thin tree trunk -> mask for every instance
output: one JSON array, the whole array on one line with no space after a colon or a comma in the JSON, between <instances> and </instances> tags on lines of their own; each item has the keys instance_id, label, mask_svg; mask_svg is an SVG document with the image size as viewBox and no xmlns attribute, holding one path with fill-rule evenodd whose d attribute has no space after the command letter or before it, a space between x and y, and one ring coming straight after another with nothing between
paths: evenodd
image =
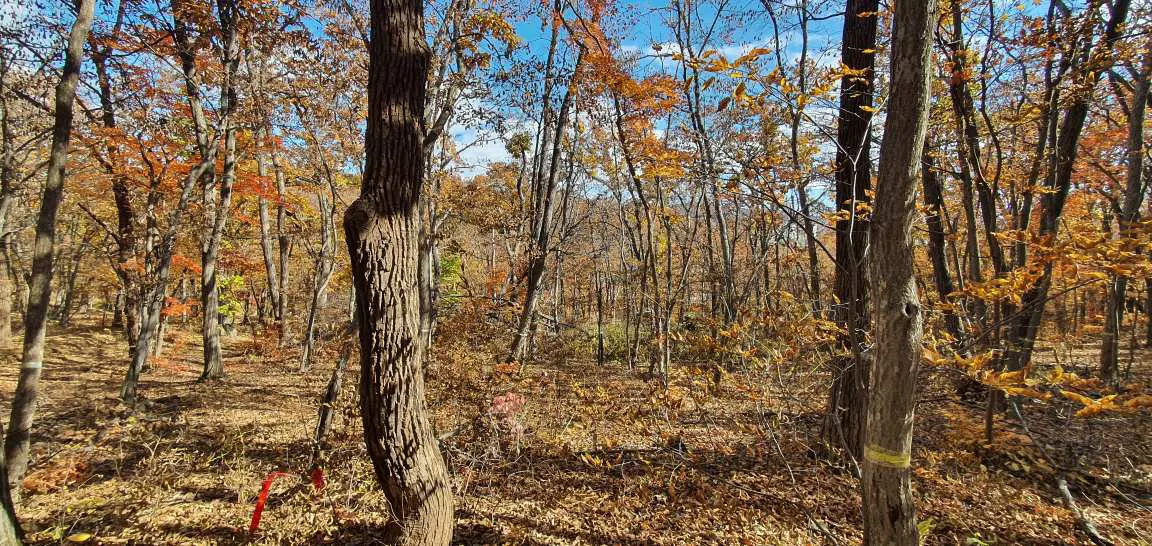
<instances>
[{"instance_id":1,"label":"thin tree trunk","mask_svg":"<svg viewBox=\"0 0 1152 546\"><path fill-rule=\"evenodd\" d=\"M965 338L959 318L951 306L948 297L955 289L947 264L945 253L946 239L947 234L942 221L943 195L941 184L938 178L935 164L926 147L923 154L922 165L922 181L925 205L931 210L925 215L929 236L928 252L933 268L934 283L937 292L946 330L955 340L954 346L961 347Z\"/></svg>"},{"instance_id":2,"label":"thin tree trunk","mask_svg":"<svg viewBox=\"0 0 1152 546\"><path fill-rule=\"evenodd\" d=\"M25 333L19 378L13 400L8 432L5 438L5 457L9 482L0 488L10 485L13 496L19 498L21 483L28 466L30 457L30 433L36 410L43 359L47 320L47 312L50 299L57 212L62 201L77 86L79 82L84 44L92 23L95 0L82 0L79 4L76 19L70 31L64 66L55 96L55 115L51 148L37 225L29 292L24 324Z\"/></svg>"},{"instance_id":3,"label":"thin tree trunk","mask_svg":"<svg viewBox=\"0 0 1152 546\"><path fill-rule=\"evenodd\" d=\"M430 53L424 36L423 3L417 0L372 0L365 167L361 195L345 213L344 226L356 291L361 369L360 399L367 449L392 514L383 538L386 543L410 545L447 545L452 538L454 504L449 476L425 408L421 341L419 334L418 253L418 203L423 181L423 120Z\"/></svg>"},{"instance_id":4,"label":"thin tree trunk","mask_svg":"<svg viewBox=\"0 0 1152 546\"><path fill-rule=\"evenodd\" d=\"M1144 128L1146 107L1149 96L1150 79L1152 75L1152 54L1146 51L1138 79L1134 81L1128 121L1126 185L1119 217L1119 236L1125 237L1140 218L1140 206L1144 200L1143 182ZM1128 281L1128 277L1114 274L1108 291L1100 361L1100 377L1105 383L1115 385L1118 381L1118 361L1120 328L1123 321L1124 303Z\"/></svg>"},{"instance_id":5,"label":"thin tree trunk","mask_svg":"<svg viewBox=\"0 0 1152 546\"><path fill-rule=\"evenodd\" d=\"M1106 63L1093 61L1089 64L1083 64L1078 68L1089 71L1084 78L1084 92L1078 93L1066 110L1058 131L1054 164L1046 177L1041 203L1039 234L1041 239L1054 240L1058 234L1063 210L1071 188L1075 162L1077 157L1079 140L1089 112L1092 94ZM1007 369L1022 370L1030 361L1041 323L1052 279L1053 265L1049 263L1044 266L1041 274L1023 294L1017 318L1009 324L1007 336L1009 345L1004 357ZM1104 49L1103 54L1086 50L1084 56L1108 60L1112 60L1114 43L1121 38L1120 32L1130 8L1130 0L1116 0L1104 30L1104 38L1097 46Z\"/></svg>"},{"instance_id":6,"label":"thin tree trunk","mask_svg":"<svg viewBox=\"0 0 1152 546\"><path fill-rule=\"evenodd\" d=\"M310 368L314 354L315 330L315 325L319 309L322 305L322 297L332 276L333 271L332 252L335 245L333 229L333 221L332 206L328 198L322 190L317 196L320 208L321 224L321 245L319 254L317 258L314 283L309 313L304 332L303 348L299 372L305 372Z\"/></svg>"},{"instance_id":7,"label":"thin tree trunk","mask_svg":"<svg viewBox=\"0 0 1152 546\"><path fill-rule=\"evenodd\" d=\"M918 545L910 467L917 368L921 359L922 311L916 288L912 227L917 211L915 197L928 118L931 47L935 22L936 0L921 2L899 2L894 8L891 62L891 90L881 151L871 239L873 256L869 267L874 294L873 311L876 319L874 361L867 415L862 482L865 544L911 546Z\"/></svg>"},{"instance_id":8,"label":"thin tree trunk","mask_svg":"<svg viewBox=\"0 0 1152 546\"><path fill-rule=\"evenodd\" d=\"M532 245L529 252L529 264L527 270L526 294L517 329L507 360L511 362L523 362L535 318L547 258L549 254L554 207L564 133L569 121L571 108L577 86L570 82L563 97L560 110L555 122L554 136L550 141L552 145L546 173L541 169L541 177L534 185L535 189L532 228ZM582 51L577 55L574 71L578 71L583 55ZM540 149L539 154L545 153Z\"/></svg>"},{"instance_id":9,"label":"thin tree trunk","mask_svg":"<svg viewBox=\"0 0 1152 546\"><path fill-rule=\"evenodd\" d=\"M240 56L240 47L237 30L239 12L234 0L223 0L218 3L220 28L224 36L223 57L224 72L221 97L221 108L224 119L224 154L223 169L219 187L219 204L214 203L213 196L215 190L214 177L205 179L204 200L208 223L202 252L201 293L203 352L203 370L200 377L202 381L221 377L224 373L221 348L219 316L219 295L217 261L224 230L229 214L233 185L236 178L237 157L236 153L237 123L233 118L237 108L238 96L236 85L236 77Z\"/></svg>"},{"instance_id":10,"label":"thin tree trunk","mask_svg":"<svg viewBox=\"0 0 1152 546\"><path fill-rule=\"evenodd\" d=\"M274 318L280 307L279 274L276 262L271 239L272 237L270 223L268 203L264 197L258 197L258 216L259 220L261 249L265 267L269 303ZM263 179L267 176L267 165L262 155L257 160L259 176Z\"/></svg>"},{"instance_id":11,"label":"thin tree trunk","mask_svg":"<svg viewBox=\"0 0 1152 546\"><path fill-rule=\"evenodd\" d=\"M138 241L135 232L135 215L130 196L127 177L117 171L116 166L120 160L120 151L118 146L111 144L106 149L107 158L103 163L106 171L111 175L113 195L117 213L117 230L115 239L117 252L114 262L114 270L121 285L123 322L115 325L123 326L130 361L134 358L135 342L138 335L140 297L139 274L129 268L128 264L136 259ZM102 125L108 130L117 127L115 103L113 96L111 77L108 71L107 62L112 53L111 40L105 40L103 46L92 42L93 60L96 70L100 101ZM120 30L124 19L126 6L124 2L120 2L116 22L110 33L114 37Z\"/></svg>"}]
</instances>

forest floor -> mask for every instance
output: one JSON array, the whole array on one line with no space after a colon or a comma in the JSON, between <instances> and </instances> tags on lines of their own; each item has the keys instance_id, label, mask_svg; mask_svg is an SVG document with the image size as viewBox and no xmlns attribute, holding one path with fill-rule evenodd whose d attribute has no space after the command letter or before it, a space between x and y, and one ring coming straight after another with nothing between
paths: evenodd
<instances>
[{"instance_id":1,"label":"forest floor","mask_svg":"<svg viewBox=\"0 0 1152 546\"><path fill-rule=\"evenodd\" d=\"M678 365L669 389L617 364L600 366L587 357L560 356L515 374L501 368L465 335L437 350L437 362L429 371L429 401L455 481L457 544L857 544L861 538L858 491L848 466L820 453L819 431L827 375L781 366L725 372ZM94 319L70 328L50 331L40 407L33 438L34 459L18 514L32 543L151 544L373 544L388 514L364 451L356 405L357 366L349 366L328 448L320 462L328 486L317 494L306 479L319 400L335 362L335 347L326 347L310 373L297 373L296 350L276 350L274 342L244 333L226 339L226 380L198 384L200 349L195 333L174 328L163 356L141 382L142 404L132 412L116 399L126 361L120 336ZM957 399L943 373L926 372L918 406L913 463L918 512L931 544L1088 544L1055 487L1055 472L1031 440L1035 438L1060 465L1077 466L1068 481L1084 513L1116 544L1152 544L1152 420L1147 413L1075 418L1060 404L1026 406L1030 437L1014 419L998 420L996 441L984 444L982 404ZM247 531L262 481L274 470L290 474L275 483L257 535ZM19 363L17 349L0 352L2 407L8 409ZM1152 373L1152 353L1136 352L1135 377L1147 384ZM1092 359L1089 349L1071 355Z\"/></svg>"}]
</instances>

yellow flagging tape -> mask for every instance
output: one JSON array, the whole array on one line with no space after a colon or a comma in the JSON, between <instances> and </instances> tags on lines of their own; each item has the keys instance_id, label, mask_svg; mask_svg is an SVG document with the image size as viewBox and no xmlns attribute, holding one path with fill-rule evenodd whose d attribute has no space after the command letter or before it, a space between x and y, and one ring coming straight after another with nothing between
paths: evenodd
<instances>
[{"instance_id":1,"label":"yellow flagging tape","mask_svg":"<svg viewBox=\"0 0 1152 546\"><path fill-rule=\"evenodd\" d=\"M891 451L876 445L867 445L864 449L864 459L873 463L882 466L899 469L909 468L911 459L910 454L907 454Z\"/></svg>"}]
</instances>

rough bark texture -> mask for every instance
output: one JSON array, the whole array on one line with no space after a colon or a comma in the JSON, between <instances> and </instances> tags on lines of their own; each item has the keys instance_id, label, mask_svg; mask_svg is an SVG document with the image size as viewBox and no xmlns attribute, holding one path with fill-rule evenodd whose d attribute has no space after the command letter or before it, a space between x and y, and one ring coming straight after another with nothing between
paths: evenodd
<instances>
[{"instance_id":1,"label":"rough bark texture","mask_svg":"<svg viewBox=\"0 0 1152 546\"><path fill-rule=\"evenodd\" d=\"M871 187L870 128L872 114L867 110L872 108L877 19L874 15L860 17L860 13L873 14L878 10L878 0L848 0L843 33L842 63L854 71L864 71L858 76L846 76L841 80L840 107L838 122L836 169L836 210L848 212L849 217L836 222L836 270L834 289L839 303L833 309L833 318L845 329L840 342L846 354L836 360L823 432L826 442L840 446L857 459L861 456L861 442L869 373L869 361L860 357L861 345L869 325L864 265L864 254L867 247L868 221L855 214L856 203L868 203Z\"/></svg>"},{"instance_id":2,"label":"rough bark texture","mask_svg":"<svg viewBox=\"0 0 1152 546\"><path fill-rule=\"evenodd\" d=\"M19 380L13 400L9 428L5 440L5 456L9 481L14 495L19 497L19 485L28 467L30 452L30 433L37 404L45 341L48 308L50 300L57 213L62 201L76 90L79 81L84 45L92 23L95 0L83 0L79 5L76 19L69 35L64 65L55 96L55 115L51 148L47 170L47 176L37 222L29 293L25 317L25 333Z\"/></svg>"},{"instance_id":3,"label":"rough bark texture","mask_svg":"<svg viewBox=\"0 0 1152 546\"><path fill-rule=\"evenodd\" d=\"M453 527L453 498L448 473L424 406L424 381L420 363L418 268L418 203L423 179L423 112L430 53L424 38L423 5L419 0L372 0L365 171L361 195L345 213L344 226L356 292L361 370L360 394L366 445L393 516L383 540L393 544L449 544Z\"/></svg>"},{"instance_id":4,"label":"rough bark texture","mask_svg":"<svg viewBox=\"0 0 1152 546\"><path fill-rule=\"evenodd\" d=\"M915 546L919 542L910 479L910 467L916 374L922 351L922 312L917 293L913 259L912 223L916 214L916 186L921 173L921 155L928 121L931 39L935 21L936 1L902 2L895 5L891 61L891 91L881 152L871 240L873 253L869 268L874 295L873 310L876 321L873 369L865 435L862 489L865 544Z\"/></svg>"}]
</instances>

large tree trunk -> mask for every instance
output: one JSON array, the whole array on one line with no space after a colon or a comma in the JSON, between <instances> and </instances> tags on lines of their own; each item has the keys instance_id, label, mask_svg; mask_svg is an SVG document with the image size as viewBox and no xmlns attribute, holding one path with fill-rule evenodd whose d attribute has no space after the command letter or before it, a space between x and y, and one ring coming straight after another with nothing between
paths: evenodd
<instances>
[{"instance_id":1,"label":"large tree trunk","mask_svg":"<svg viewBox=\"0 0 1152 546\"><path fill-rule=\"evenodd\" d=\"M856 214L857 203L869 203L871 186L871 126L877 21L878 0L848 0L843 32L842 63L856 74L841 78L840 106L838 123L836 169L836 205L838 211L846 212L848 217L836 221L836 265L834 291L839 303L834 309L833 316L843 330L840 343L845 355L835 360L823 434L826 442L840 446L858 460L861 455L861 442L870 364L860 353L869 324L864 258L868 242L868 220Z\"/></svg>"},{"instance_id":2,"label":"large tree trunk","mask_svg":"<svg viewBox=\"0 0 1152 546\"><path fill-rule=\"evenodd\" d=\"M1145 51L1142 69L1138 73L1138 79L1134 82L1128 121L1126 184L1119 217L1120 237L1130 236L1129 231L1140 218L1140 207L1144 198L1143 176L1144 132L1145 115L1152 75L1152 54ZM1108 293L1100 359L1100 378L1110 385L1117 382L1120 327L1123 321L1124 303L1128 281L1127 277L1114 274Z\"/></svg>"},{"instance_id":3,"label":"large tree trunk","mask_svg":"<svg viewBox=\"0 0 1152 546\"><path fill-rule=\"evenodd\" d=\"M444 545L450 543L453 527L453 501L450 479L425 409L421 342L419 335L418 252L418 203L423 179L423 134L421 127L430 54L424 36L423 3L417 0L372 0L365 169L361 195L345 213L344 226L356 292L361 370L360 394L366 445L392 514L383 540L391 544Z\"/></svg>"},{"instance_id":4,"label":"large tree trunk","mask_svg":"<svg viewBox=\"0 0 1152 546\"><path fill-rule=\"evenodd\" d=\"M915 197L928 118L931 46L935 21L936 0L901 2L895 5L891 51L891 91L881 151L871 241L873 254L869 269L874 293L873 310L876 321L874 354L865 437L862 489L865 544L914 546L918 544L910 471L916 375L922 351L922 311L916 288L912 226L917 210Z\"/></svg>"},{"instance_id":5,"label":"large tree trunk","mask_svg":"<svg viewBox=\"0 0 1152 546\"><path fill-rule=\"evenodd\" d=\"M64 65L59 83L56 88L53 134L45 184L37 224L30 286L24 324L25 332L19 379L13 400L9 428L5 440L5 456L9 481L14 496L19 497L19 486L27 469L30 456L30 433L36 409L43 358L47 320L47 312L50 299L57 212L62 201L76 90L79 81L84 45L92 23L95 0L83 0L79 3L77 16L69 35Z\"/></svg>"}]
</instances>

